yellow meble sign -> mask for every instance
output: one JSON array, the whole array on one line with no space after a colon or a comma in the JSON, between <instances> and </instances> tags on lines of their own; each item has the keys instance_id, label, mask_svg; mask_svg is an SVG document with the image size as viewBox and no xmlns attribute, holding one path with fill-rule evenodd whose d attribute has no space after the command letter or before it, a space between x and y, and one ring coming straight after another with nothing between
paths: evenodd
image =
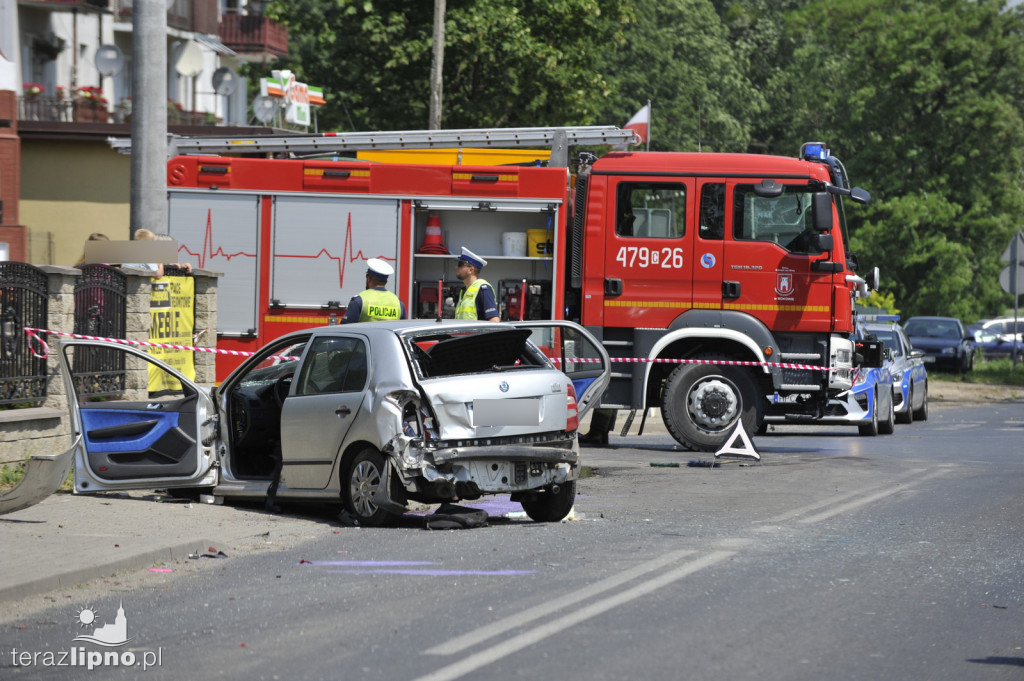
<instances>
[{"instance_id":1,"label":"yellow meble sign","mask_svg":"<svg viewBox=\"0 0 1024 681\"><path fill-rule=\"evenodd\" d=\"M190 277L167 276L153 281L150 305L151 324L150 339L151 343L193 346L194 318L194 279ZM193 351L156 347L150 347L148 351L150 355L166 363L190 380L196 379ZM149 392L181 391L181 383L154 365L149 368Z\"/></svg>"}]
</instances>

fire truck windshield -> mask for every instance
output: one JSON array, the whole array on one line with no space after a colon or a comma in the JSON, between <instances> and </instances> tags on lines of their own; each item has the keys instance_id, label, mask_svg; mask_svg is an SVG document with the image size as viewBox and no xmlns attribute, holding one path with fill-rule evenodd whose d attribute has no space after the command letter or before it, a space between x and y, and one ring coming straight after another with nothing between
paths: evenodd
<instances>
[{"instance_id":1,"label":"fire truck windshield","mask_svg":"<svg viewBox=\"0 0 1024 681\"><path fill-rule=\"evenodd\" d=\"M811 209L813 189L807 185L786 185L783 193L776 197L764 197L755 193L754 185L739 185L734 188L733 201L733 238L739 240L767 241L775 243L793 253L818 254L814 238L817 233L814 228Z\"/></svg>"}]
</instances>

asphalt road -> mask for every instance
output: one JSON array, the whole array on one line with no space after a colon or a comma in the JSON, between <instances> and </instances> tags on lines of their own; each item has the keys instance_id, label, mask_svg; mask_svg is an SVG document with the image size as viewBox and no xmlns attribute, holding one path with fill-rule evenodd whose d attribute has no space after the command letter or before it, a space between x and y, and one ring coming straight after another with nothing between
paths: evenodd
<instances>
[{"instance_id":1,"label":"asphalt road","mask_svg":"<svg viewBox=\"0 0 1024 681\"><path fill-rule=\"evenodd\" d=\"M861 438L855 428L783 426L756 440L762 463L731 461L718 468L686 467L695 454L678 450L667 435L621 438L622 446L584 450L594 476L581 480L576 521L545 526L517 519L494 519L486 529L427 532L412 517L396 529L336 528L285 550L224 559L191 574L152 574L122 586L82 592L78 601L5 622L0 631L0 678L296 679L534 679L841 680L877 679L1024 680L1024 403L933 409L929 422L898 426L895 435ZM46 667L44 655L87 646L71 641L87 610L110 616L121 604L129 621L136 668ZM12 649L35 654L36 664L13 667ZM309 514L309 523L334 527L328 518ZM505 510L491 502L492 516ZM154 664L141 674L144 658Z\"/></svg>"}]
</instances>

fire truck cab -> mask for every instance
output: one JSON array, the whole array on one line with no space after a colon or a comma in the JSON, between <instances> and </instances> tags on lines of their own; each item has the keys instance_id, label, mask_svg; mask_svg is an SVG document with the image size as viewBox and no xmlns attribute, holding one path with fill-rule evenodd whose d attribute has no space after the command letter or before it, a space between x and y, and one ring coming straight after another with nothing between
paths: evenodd
<instances>
[{"instance_id":1,"label":"fire truck cab","mask_svg":"<svg viewBox=\"0 0 1024 681\"><path fill-rule=\"evenodd\" d=\"M841 195L862 202L870 198L864 190L848 188L843 168L822 143L805 145L799 158L742 154L615 152L598 159L578 179L575 216L572 230L570 299L577 300L581 322L602 340L612 357L622 356L649 360L637 370L617 370L602 404L622 408L660 406L665 423L676 439L695 449L716 450L740 417L750 433L763 421L764 396L807 394L814 409L823 408L826 396L849 388L855 351L851 342L853 300L863 280L854 274L854 260L848 253Z\"/></svg>"}]
</instances>

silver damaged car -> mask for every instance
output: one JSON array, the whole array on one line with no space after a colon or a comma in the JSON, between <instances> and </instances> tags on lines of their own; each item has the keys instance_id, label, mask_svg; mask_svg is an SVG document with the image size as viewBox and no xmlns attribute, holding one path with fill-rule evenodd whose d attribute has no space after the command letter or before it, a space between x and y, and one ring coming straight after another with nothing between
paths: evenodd
<instances>
[{"instance_id":1,"label":"silver damaged car","mask_svg":"<svg viewBox=\"0 0 1024 681\"><path fill-rule=\"evenodd\" d=\"M216 388L203 388L141 349L100 341L71 339L60 341L61 366L72 415L74 481L76 493L143 488L195 488L228 497L262 500L280 468L279 501L339 502L363 526L381 526L403 513L408 502L435 503L477 499L485 495L508 494L536 521L561 521L572 509L579 470L578 423L589 406L598 402L610 379L608 356L598 341L577 324L559 321L500 323L413 320L318 327L281 336L247 359ZM99 380L112 381L104 397L95 397ZM113 370L101 379L95 367L101 365Z\"/></svg>"}]
</instances>

